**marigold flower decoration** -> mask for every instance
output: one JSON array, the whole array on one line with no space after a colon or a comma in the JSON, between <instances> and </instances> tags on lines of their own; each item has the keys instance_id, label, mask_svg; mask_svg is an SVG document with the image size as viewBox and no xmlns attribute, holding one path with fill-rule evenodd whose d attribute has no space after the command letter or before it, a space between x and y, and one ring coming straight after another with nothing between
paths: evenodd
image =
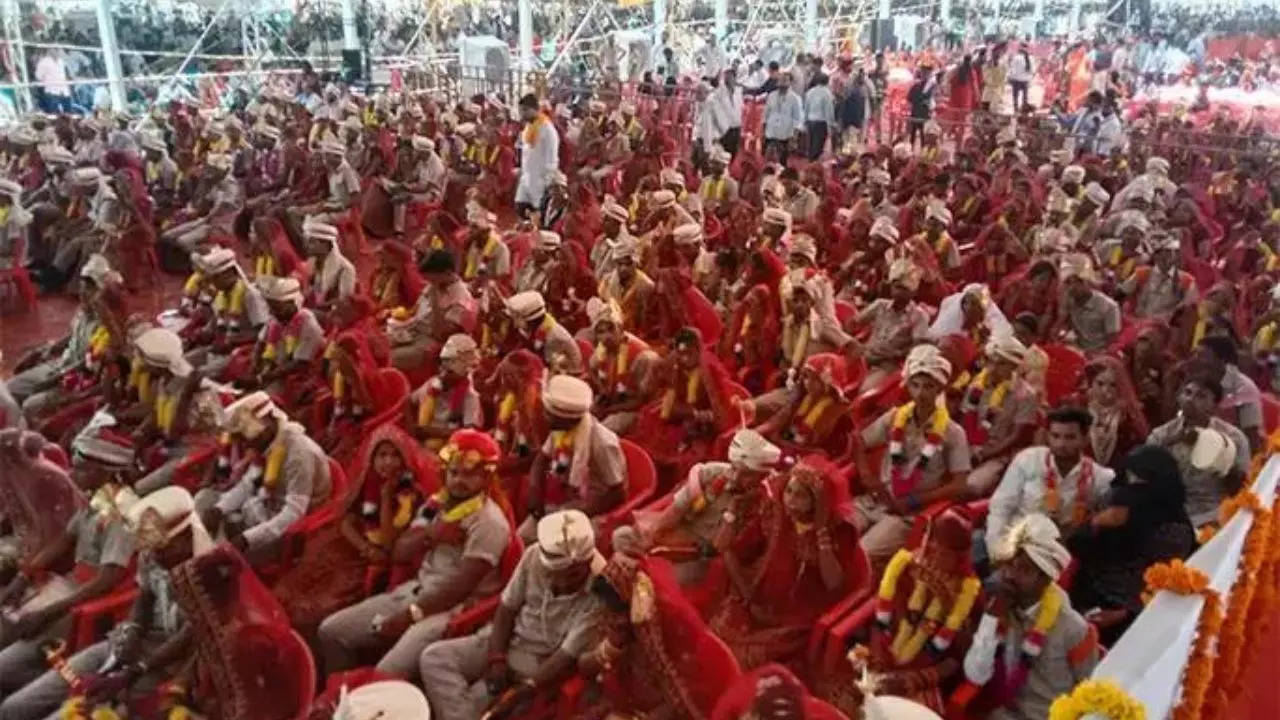
<instances>
[{"instance_id":1,"label":"marigold flower decoration","mask_svg":"<svg viewBox=\"0 0 1280 720\"><path fill-rule=\"evenodd\" d=\"M1158 563L1148 568L1144 575L1149 593L1167 591L1182 595L1202 594L1206 601L1199 617L1196 638L1184 673L1181 697L1172 714L1174 720L1202 720L1201 710L1214 676L1214 658L1210 653L1211 640L1217 637L1222 627L1221 601L1218 593L1209 587L1207 574L1176 559L1167 563Z\"/></svg>"},{"instance_id":2,"label":"marigold flower decoration","mask_svg":"<svg viewBox=\"0 0 1280 720\"><path fill-rule=\"evenodd\" d=\"M1204 708L1204 718L1223 718L1233 696L1241 691L1241 670L1247 642L1246 628L1256 628L1260 618L1254 613L1262 611L1261 603L1255 603L1255 596L1261 600L1262 587L1267 581L1267 574L1263 572L1265 563L1273 560L1274 551L1272 547L1274 527L1272 512L1262 507L1255 493L1246 488L1231 499L1238 509L1249 509L1254 515L1254 523L1246 537L1238 573L1231 592L1225 619L1220 628L1211 678L1214 690Z\"/></svg>"},{"instance_id":3,"label":"marigold flower decoration","mask_svg":"<svg viewBox=\"0 0 1280 720\"><path fill-rule=\"evenodd\" d=\"M1131 697L1111 681L1103 680L1087 680L1076 686L1071 693L1058 697L1051 706L1049 712L1049 720L1077 720L1086 716L1095 714L1109 720L1146 720L1146 707Z\"/></svg>"}]
</instances>

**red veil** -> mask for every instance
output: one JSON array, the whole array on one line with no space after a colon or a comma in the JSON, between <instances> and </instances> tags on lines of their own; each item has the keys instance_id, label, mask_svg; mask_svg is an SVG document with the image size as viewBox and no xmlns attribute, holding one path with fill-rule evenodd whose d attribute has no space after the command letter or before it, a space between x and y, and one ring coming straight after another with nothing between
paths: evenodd
<instances>
[{"instance_id":1,"label":"red veil","mask_svg":"<svg viewBox=\"0 0 1280 720\"><path fill-rule=\"evenodd\" d=\"M694 284L687 269L680 267L669 267L659 271L656 279L657 291L654 296L657 302L656 312L657 320L652 328L657 334L649 340L659 340L673 336L680 327L690 325L697 329L703 342L704 349L708 344L714 347L721 333L722 322L714 306Z\"/></svg>"},{"instance_id":2,"label":"red veil","mask_svg":"<svg viewBox=\"0 0 1280 720\"><path fill-rule=\"evenodd\" d=\"M770 697L777 698L780 704L785 696L793 709L793 713L785 716L802 720L849 720L844 714L825 702L812 696L796 676L784 666L777 664L767 664L749 673L742 675L723 692L709 720L738 720L749 717L756 717L755 706L757 699L767 692ZM781 681L770 691L761 686L766 678Z\"/></svg>"},{"instance_id":3,"label":"red veil","mask_svg":"<svg viewBox=\"0 0 1280 720\"><path fill-rule=\"evenodd\" d=\"M282 720L296 716L301 710L304 679L312 675L309 653L289 652L293 646L288 617L279 602L261 582L253 570L235 549L224 544L171 570L173 595L193 630L194 675L191 694L201 712L213 720Z\"/></svg>"},{"instance_id":4,"label":"red veil","mask_svg":"<svg viewBox=\"0 0 1280 720\"><path fill-rule=\"evenodd\" d=\"M86 499L64 470L43 456L42 451L48 443L40 434L15 428L0 430L0 511L12 525L22 558L28 559L40 549L53 543L64 534L71 517L86 504Z\"/></svg>"},{"instance_id":5,"label":"red veil","mask_svg":"<svg viewBox=\"0 0 1280 720\"><path fill-rule=\"evenodd\" d=\"M610 563L603 575L630 606L626 621L633 637L631 652L638 654L622 663L614 663L604 677L603 684L612 709L616 712L637 711L642 714L653 711L655 701L673 708L673 716L693 720L710 716L724 688L740 676L739 667L731 652L709 629L697 611L684 595L668 561L650 556L640 560L628 571L621 562ZM635 591L642 573L652 586L649 598ZM647 621L638 620L645 612L642 608L651 599L653 608Z\"/></svg>"},{"instance_id":6,"label":"red veil","mask_svg":"<svg viewBox=\"0 0 1280 720\"><path fill-rule=\"evenodd\" d=\"M419 272L414 260L412 248L404 243L392 240L384 240L379 247L395 260L399 270L399 292L401 304L410 307L414 304L421 293L425 283Z\"/></svg>"},{"instance_id":7,"label":"red veil","mask_svg":"<svg viewBox=\"0 0 1280 720\"><path fill-rule=\"evenodd\" d=\"M384 478L371 471L374 453L383 442L390 443L398 450L403 460L406 471L412 475L417 489L425 499L441 487L439 467L434 457L397 425L384 424L365 437L358 450L349 475L353 482L350 491L348 506L355 501L379 503L384 482L398 480L398 478Z\"/></svg>"},{"instance_id":8,"label":"red veil","mask_svg":"<svg viewBox=\"0 0 1280 720\"><path fill-rule=\"evenodd\" d=\"M281 222L276 217L262 216L254 220L254 228L260 240L269 247L276 266L276 274L283 277L294 276L303 263L291 242ZM301 281L304 277L299 276Z\"/></svg>"}]
</instances>

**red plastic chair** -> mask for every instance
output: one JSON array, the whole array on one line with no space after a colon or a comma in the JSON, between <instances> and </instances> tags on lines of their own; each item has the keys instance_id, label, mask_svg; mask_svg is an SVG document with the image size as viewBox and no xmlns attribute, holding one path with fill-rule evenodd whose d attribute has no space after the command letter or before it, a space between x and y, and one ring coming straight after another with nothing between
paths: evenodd
<instances>
[{"instance_id":1,"label":"red plastic chair","mask_svg":"<svg viewBox=\"0 0 1280 720\"><path fill-rule=\"evenodd\" d=\"M645 450L630 440L621 439L620 443L625 458L627 473L627 498L620 506L596 519L597 535L597 546L606 557L611 554L611 537L614 529L631 520L634 511L650 500L657 486L657 475L654 463Z\"/></svg>"},{"instance_id":2,"label":"red plastic chair","mask_svg":"<svg viewBox=\"0 0 1280 720\"><path fill-rule=\"evenodd\" d=\"M893 406L901 397L903 393L903 379L900 371L895 371L882 382L880 386L866 391L854 398L851 410L855 428L861 429L870 423L873 419Z\"/></svg>"},{"instance_id":3,"label":"red plastic chair","mask_svg":"<svg viewBox=\"0 0 1280 720\"><path fill-rule=\"evenodd\" d=\"M263 635L279 650L280 670L280 678L292 681L292 687L288 687L289 683L282 683L287 687L279 687L279 691L292 691L297 710L292 717L296 720L307 720L317 691L317 673L313 656L305 640L291 628L285 626L267 625L262 628Z\"/></svg>"},{"instance_id":4,"label":"red plastic chair","mask_svg":"<svg viewBox=\"0 0 1280 720\"><path fill-rule=\"evenodd\" d=\"M301 555L308 538L327 525L340 519L347 505L349 488L347 476L340 463L332 458L327 458L330 475L331 487L330 497L323 505L313 510L286 530L281 540L282 551L278 559L266 566L257 568L258 574L265 580L278 578Z\"/></svg>"},{"instance_id":5,"label":"red plastic chair","mask_svg":"<svg viewBox=\"0 0 1280 720\"><path fill-rule=\"evenodd\" d=\"M818 662L823 659L824 648L830 647L833 630L846 615L853 609L868 602L872 597L877 578L873 574L869 559L858 546L857 573L853 587L846 597L835 604L818 618L811 631L806 655L810 668L819 669Z\"/></svg>"},{"instance_id":6,"label":"red plastic chair","mask_svg":"<svg viewBox=\"0 0 1280 720\"><path fill-rule=\"evenodd\" d=\"M23 301L23 309L29 309L35 305L37 300L36 288L30 277L29 271L24 267L13 267L0 270L0 288L7 288ZM19 237L14 241L12 258L25 258L26 237Z\"/></svg>"},{"instance_id":7,"label":"red plastic chair","mask_svg":"<svg viewBox=\"0 0 1280 720\"><path fill-rule=\"evenodd\" d=\"M1261 403L1262 407L1265 433L1269 436L1280 428L1280 400L1274 395L1270 393L1263 393L1261 396Z\"/></svg>"},{"instance_id":8,"label":"red plastic chair","mask_svg":"<svg viewBox=\"0 0 1280 720\"><path fill-rule=\"evenodd\" d=\"M99 640L113 627L129 617L139 592L133 579L133 570L132 565L127 573L128 580L110 594L77 605L71 609L72 626L69 639L69 650L73 653L85 649Z\"/></svg>"}]
</instances>

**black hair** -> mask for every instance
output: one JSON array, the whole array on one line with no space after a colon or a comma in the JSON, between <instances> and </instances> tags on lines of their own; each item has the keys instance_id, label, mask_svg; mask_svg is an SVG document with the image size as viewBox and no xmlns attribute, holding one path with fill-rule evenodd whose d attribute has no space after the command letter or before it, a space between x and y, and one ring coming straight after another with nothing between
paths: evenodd
<instances>
[{"instance_id":1,"label":"black hair","mask_svg":"<svg viewBox=\"0 0 1280 720\"><path fill-rule=\"evenodd\" d=\"M421 262L419 268L422 273L448 273L456 271L456 264L454 256L449 250L438 249L430 252Z\"/></svg>"},{"instance_id":2,"label":"black hair","mask_svg":"<svg viewBox=\"0 0 1280 720\"><path fill-rule=\"evenodd\" d=\"M1031 312L1024 312L1015 316L1013 320L1014 324L1020 324L1025 326L1030 329L1033 333L1038 332L1039 324L1039 319L1037 315Z\"/></svg>"},{"instance_id":3,"label":"black hair","mask_svg":"<svg viewBox=\"0 0 1280 720\"><path fill-rule=\"evenodd\" d=\"M531 93L528 93L521 97L519 101L519 107L524 108L537 109L540 104L536 95Z\"/></svg>"},{"instance_id":4,"label":"black hair","mask_svg":"<svg viewBox=\"0 0 1280 720\"><path fill-rule=\"evenodd\" d=\"M1220 360L1226 364L1234 365L1238 364L1238 349L1236 344L1231 338L1218 335L1208 335L1201 339L1201 345L1209 350Z\"/></svg>"},{"instance_id":5,"label":"black hair","mask_svg":"<svg viewBox=\"0 0 1280 720\"><path fill-rule=\"evenodd\" d=\"M619 613L624 612L629 608L629 603L623 599L618 590L603 576L598 575L591 581L591 591L602 600L603 603L611 610Z\"/></svg>"},{"instance_id":6,"label":"black hair","mask_svg":"<svg viewBox=\"0 0 1280 720\"><path fill-rule=\"evenodd\" d=\"M1191 384L1195 384L1209 391L1217 403L1222 401L1224 395L1224 391L1220 379L1216 378L1210 373L1206 371L1197 371L1193 369L1183 380L1183 385Z\"/></svg>"},{"instance_id":7,"label":"black hair","mask_svg":"<svg viewBox=\"0 0 1280 720\"><path fill-rule=\"evenodd\" d=\"M697 330L689 327L685 327L676 332L674 339L674 344L678 346L690 344L701 347L701 338Z\"/></svg>"},{"instance_id":8,"label":"black hair","mask_svg":"<svg viewBox=\"0 0 1280 720\"><path fill-rule=\"evenodd\" d=\"M1029 277L1034 277L1047 274L1056 276L1057 270L1052 262L1048 260L1040 260L1032 265L1028 273Z\"/></svg>"},{"instance_id":9,"label":"black hair","mask_svg":"<svg viewBox=\"0 0 1280 720\"><path fill-rule=\"evenodd\" d=\"M789 166L784 168L780 174L780 179L785 180L798 180L798 171L794 168Z\"/></svg>"},{"instance_id":10,"label":"black hair","mask_svg":"<svg viewBox=\"0 0 1280 720\"><path fill-rule=\"evenodd\" d=\"M777 72L780 68L779 63L775 61L771 61L768 65L768 70L771 72Z\"/></svg>"},{"instance_id":11,"label":"black hair","mask_svg":"<svg viewBox=\"0 0 1280 720\"><path fill-rule=\"evenodd\" d=\"M1047 424L1051 425L1055 423L1066 424L1076 424L1083 432L1087 432L1092 425L1093 417L1089 411L1081 407L1073 406L1061 406L1049 412L1047 416Z\"/></svg>"}]
</instances>

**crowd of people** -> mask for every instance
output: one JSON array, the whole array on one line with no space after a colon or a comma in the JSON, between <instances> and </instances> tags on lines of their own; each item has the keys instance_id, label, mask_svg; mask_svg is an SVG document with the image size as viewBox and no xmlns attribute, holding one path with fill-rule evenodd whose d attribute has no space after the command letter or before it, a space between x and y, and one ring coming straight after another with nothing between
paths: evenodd
<instances>
[{"instance_id":1,"label":"crowd of people","mask_svg":"<svg viewBox=\"0 0 1280 720\"><path fill-rule=\"evenodd\" d=\"M0 273L79 300L64 336L22 353L0 394L0 719L200 716L220 720L441 717L1045 719L1141 612L1148 565L1189 556L1222 502L1240 489L1276 426L1280 171L1262 134L1218 147L1219 116L1147 116L1133 136L1105 134L1116 106L1096 92L1070 118L990 112L1010 100L1002 75L973 73L968 104L949 104L946 117L875 115L877 133L839 132L831 106L880 67L809 57L750 84L731 70L694 97L609 91L568 104L529 93L512 108L493 96L352 91L272 80L233 113L159 104L143 117L31 115L0 140ZM138 313L138 289L173 287L171 306L158 316Z\"/></svg>"}]
</instances>

